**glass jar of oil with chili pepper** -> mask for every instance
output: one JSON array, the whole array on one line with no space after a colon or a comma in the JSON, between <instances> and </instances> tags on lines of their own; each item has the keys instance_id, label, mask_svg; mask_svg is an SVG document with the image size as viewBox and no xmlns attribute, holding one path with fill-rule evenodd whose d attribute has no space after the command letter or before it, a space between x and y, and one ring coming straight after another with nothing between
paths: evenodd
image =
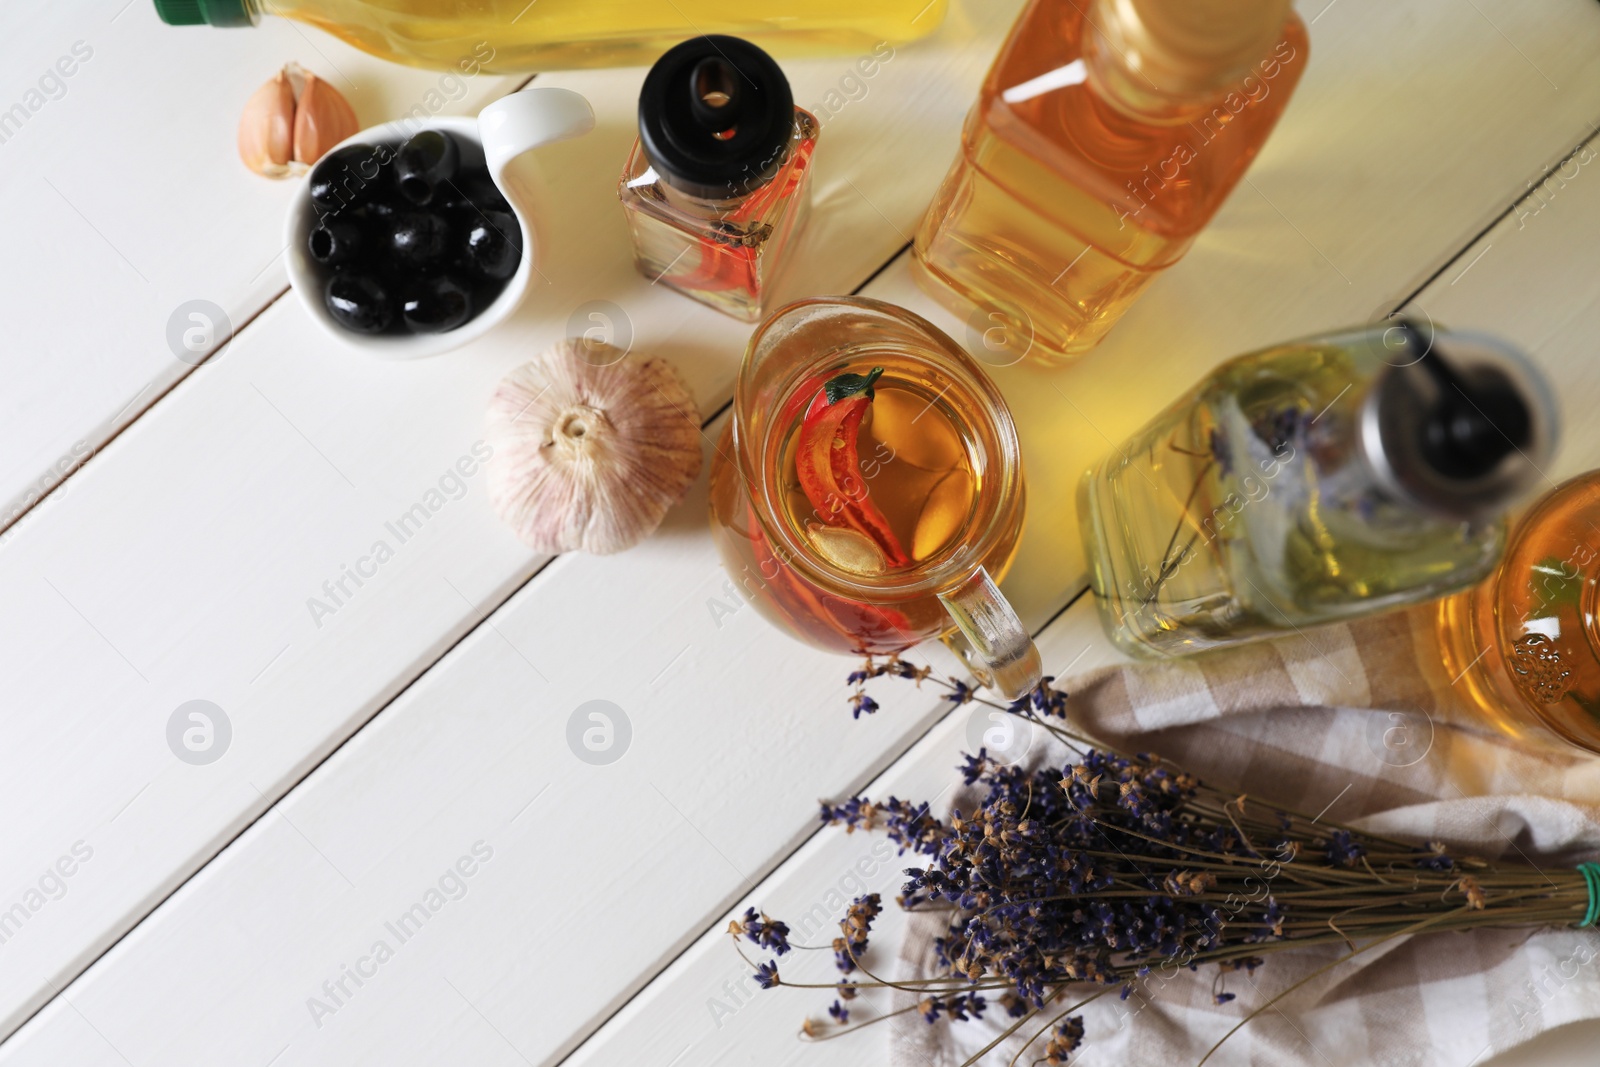
<instances>
[{"instance_id":1,"label":"glass jar of oil with chili pepper","mask_svg":"<svg viewBox=\"0 0 1600 1067\"><path fill-rule=\"evenodd\" d=\"M808 213L810 162L819 128L814 117L794 104L790 86L780 67L759 47L734 37L708 36L685 41L662 57L646 77L639 104L639 137L621 179L618 191L630 221L637 265L643 275L743 321L758 322L775 277Z\"/></svg>"},{"instance_id":2,"label":"glass jar of oil with chili pepper","mask_svg":"<svg viewBox=\"0 0 1600 1067\"><path fill-rule=\"evenodd\" d=\"M1012 561L1023 519L1024 495L1017 433L999 391L966 352L930 323L898 307L865 298L802 301L779 311L755 332L739 375L732 416L712 460L711 491L712 528L719 552L740 594L768 620L819 648L853 654L897 654L928 638L944 637L983 681L1011 697L1027 691L1039 681L1039 660L1029 636L995 585Z\"/></svg>"}]
</instances>

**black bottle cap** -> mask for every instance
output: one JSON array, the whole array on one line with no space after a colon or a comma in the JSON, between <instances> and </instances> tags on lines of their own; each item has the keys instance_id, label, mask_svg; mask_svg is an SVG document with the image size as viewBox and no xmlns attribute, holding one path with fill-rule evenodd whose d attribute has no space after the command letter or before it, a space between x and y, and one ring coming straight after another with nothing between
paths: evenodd
<instances>
[{"instance_id":1,"label":"black bottle cap","mask_svg":"<svg viewBox=\"0 0 1600 1067\"><path fill-rule=\"evenodd\" d=\"M1375 392L1366 450L1397 489L1432 511L1467 519L1501 512L1542 477L1540 469L1553 450L1557 430L1554 404L1542 379L1518 352L1487 337L1430 331L1404 320L1386 330L1389 358L1400 357L1382 377Z\"/></svg>"},{"instance_id":2,"label":"black bottle cap","mask_svg":"<svg viewBox=\"0 0 1600 1067\"><path fill-rule=\"evenodd\" d=\"M776 63L764 50L739 38L718 35L693 38L674 47L659 59L645 79L639 103L639 129L642 148L659 177L673 188L704 199L727 200L747 195L769 182L783 164L794 126L794 100L788 81Z\"/></svg>"},{"instance_id":3,"label":"black bottle cap","mask_svg":"<svg viewBox=\"0 0 1600 1067\"><path fill-rule=\"evenodd\" d=\"M1463 481L1485 477L1496 469L1507 456L1531 445L1532 419L1527 403L1507 376L1496 368L1482 367L1460 374L1435 352L1430 352L1421 363L1439 386L1438 395L1420 423L1420 452L1442 476Z\"/></svg>"}]
</instances>

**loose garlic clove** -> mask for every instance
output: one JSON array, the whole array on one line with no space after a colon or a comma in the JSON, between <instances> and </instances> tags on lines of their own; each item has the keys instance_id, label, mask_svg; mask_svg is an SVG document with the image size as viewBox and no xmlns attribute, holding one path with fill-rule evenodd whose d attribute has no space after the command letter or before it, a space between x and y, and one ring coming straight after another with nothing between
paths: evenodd
<instances>
[{"instance_id":1,"label":"loose garlic clove","mask_svg":"<svg viewBox=\"0 0 1600 1067\"><path fill-rule=\"evenodd\" d=\"M239 154L247 166L257 173L276 179L302 173L335 146L361 129L353 108L338 90L291 62L253 94L242 113L238 133Z\"/></svg>"},{"instance_id":2,"label":"loose garlic clove","mask_svg":"<svg viewBox=\"0 0 1600 1067\"><path fill-rule=\"evenodd\" d=\"M237 141L239 154L246 166L256 173L275 178L289 176L293 150L296 105L294 90L286 71L280 71L275 77L263 85L251 96L244 109L238 129Z\"/></svg>"},{"instance_id":3,"label":"loose garlic clove","mask_svg":"<svg viewBox=\"0 0 1600 1067\"><path fill-rule=\"evenodd\" d=\"M331 148L356 133L360 128L353 108L339 91L307 71L304 75L304 87L300 95L294 121L293 140L293 159L308 166L316 163Z\"/></svg>"}]
</instances>

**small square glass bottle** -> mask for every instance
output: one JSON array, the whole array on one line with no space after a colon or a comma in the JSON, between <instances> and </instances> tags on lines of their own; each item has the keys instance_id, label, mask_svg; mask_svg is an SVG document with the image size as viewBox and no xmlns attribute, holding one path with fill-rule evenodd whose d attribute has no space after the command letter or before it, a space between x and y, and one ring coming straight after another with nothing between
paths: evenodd
<instances>
[{"instance_id":1,"label":"small square glass bottle","mask_svg":"<svg viewBox=\"0 0 1600 1067\"><path fill-rule=\"evenodd\" d=\"M773 280L803 225L809 203L809 169L818 129L814 116L795 106L788 81L776 63L761 49L736 37L710 36L688 40L666 53L651 70L640 94L638 138L618 187L630 223L638 268L646 276L743 321L759 322Z\"/></svg>"}]
</instances>

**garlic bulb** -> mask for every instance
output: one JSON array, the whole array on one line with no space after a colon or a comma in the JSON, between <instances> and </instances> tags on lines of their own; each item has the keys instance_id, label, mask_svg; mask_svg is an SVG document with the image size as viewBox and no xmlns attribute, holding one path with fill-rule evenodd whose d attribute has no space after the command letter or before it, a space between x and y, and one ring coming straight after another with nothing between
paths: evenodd
<instances>
[{"instance_id":1,"label":"garlic bulb","mask_svg":"<svg viewBox=\"0 0 1600 1067\"><path fill-rule=\"evenodd\" d=\"M250 96L241 116L237 137L239 155L249 169L267 177L280 178L301 173L334 146L359 131L360 125L350 104L338 90L292 62Z\"/></svg>"},{"instance_id":2,"label":"garlic bulb","mask_svg":"<svg viewBox=\"0 0 1600 1067\"><path fill-rule=\"evenodd\" d=\"M702 462L700 415L686 386L672 365L656 358L642 361L612 352L599 355L593 342L570 338L507 375L498 386L489 407L489 433L494 452L489 464L490 497L497 514L532 548L548 554L578 549L602 555L625 550L652 532L697 476Z\"/></svg>"}]
</instances>

